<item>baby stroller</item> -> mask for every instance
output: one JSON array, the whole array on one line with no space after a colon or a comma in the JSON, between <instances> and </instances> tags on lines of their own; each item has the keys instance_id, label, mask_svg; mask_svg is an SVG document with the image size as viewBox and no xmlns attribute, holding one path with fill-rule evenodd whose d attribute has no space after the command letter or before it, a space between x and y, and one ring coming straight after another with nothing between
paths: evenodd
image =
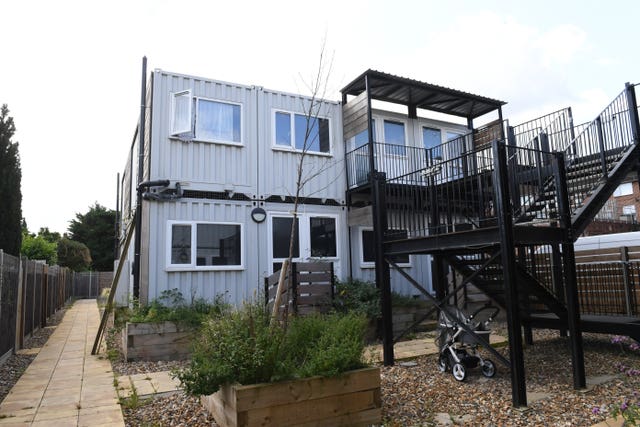
<instances>
[{"instance_id":1,"label":"baby stroller","mask_svg":"<svg viewBox=\"0 0 640 427\"><path fill-rule=\"evenodd\" d=\"M488 359L484 359L479 355L478 348L479 343L474 336L466 332L460 325L464 324L488 342L490 333L489 325L498 313L500 308L488 305L482 307L469 316L456 306L447 306L439 312L438 333L436 340L439 350L438 366L441 372L447 372L450 368L455 380L464 381L468 369L476 367L480 364L482 374L489 378L494 376L497 371L494 362Z\"/></svg>"}]
</instances>

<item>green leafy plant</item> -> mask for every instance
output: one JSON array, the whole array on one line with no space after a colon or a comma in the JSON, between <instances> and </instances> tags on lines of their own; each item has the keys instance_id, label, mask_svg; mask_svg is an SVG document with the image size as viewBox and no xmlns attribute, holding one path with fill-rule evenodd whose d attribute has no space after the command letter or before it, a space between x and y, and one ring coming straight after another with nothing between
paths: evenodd
<instances>
[{"instance_id":1,"label":"green leafy plant","mask_svg":"<svg viewBox=\"0 0 640 427\"><path fill-rule=\"evenodd\" d=\"M379 318L381 314L380 301L380 293L374 283L355 279L351 279L344 281L336 280L336 289L334 301L334 308L337 312L344 313L354 313L363 315L370 319L375 319Z\"/></svg>"},{"instance_id":2,"label":"green leafy plant","mask_svg":"<svg viewBox=\"0 0 640 427\"><path fill-rule=\"evenodd\" d=\"M217 295L211 303L203 298L195 299L191 304L187 304L181 292L177 289L173 289L162 292L159 298L152 301L149 305L143 306L134 304L134 308L128 317L128 321L133 323L154 322L172 321L188 327L199 327L203 321L212 316L217 317L221 316L229 310L230 306L225 301L224 294Z\"/></svg>"},{"instance_id":3,"label":"green leafy plant","mask_svg":"<svg viewBox=\"0 0 640 427\"><path fill-rule=\"evenodd\" d=\"M262 304L247 303L241 309L217 318L212 318L205 323L194 346L191 362L188 367L174 372L174 376L180 380L185 391L193 395L206 395L216 392L222 385L235 383L246 384L270 382L317 375L330 376L349 370L363 367L364 333L367 319L361 315L351 314L347 315L337 314L290 318L286 330L279 325L270 326L270 314Z\"/></svg>"}]
</instances>

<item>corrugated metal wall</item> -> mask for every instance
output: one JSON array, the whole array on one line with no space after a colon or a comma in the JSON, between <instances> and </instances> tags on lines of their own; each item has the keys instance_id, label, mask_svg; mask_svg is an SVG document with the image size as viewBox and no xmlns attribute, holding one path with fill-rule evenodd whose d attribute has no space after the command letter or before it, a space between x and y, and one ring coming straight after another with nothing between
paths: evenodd
<instances>
[{"instance_id":1,"label":"corrugated metal wall","mask_svg":"<svg viewBox=\"0 0 640 427\"><path fill-rule=\"evenodd\" d=\"M354 226L350 227L351 243L352 273L355 278L368 281L375 282L375 269L370 267L361 267L361 247L360 227ZM431 255L410 255L411 267L404 267L403 270L416 280L426 289L431 292L433 291L431 284ZM420 295L420 292L399 273L391 268L391 287L393 291L406 295Z\"/></svg>"},{"instance_id":2,"label":"corrugated metal wall","mask_svg":"<svg viewBox=\"0 0 640 427\"><path fill-rule=\"evenodd\" d=\"M293 152L284 151L280 148L274 150L274 115L276 110L301 114L305 114L305 110L309 108L309 99L300 96L272 91L264 89L260 92L259 97L261 109L259 115L259 184L259 194L267 197L271 195L285 195L294 194L297 174L297 166L300 154ZM344 149L342 138L341 108L338 103L327 102L321 105L318 116L329 119L331 149L331 156L306 154L304 165L304 175L308 177L313 176L305 186L302 193L304 196L334 199L340 202L344 201L345 196L346 182L344 163Z\"/></svg>"},{"instance_id":3,"label":"corrugated metal wall","mask_svg":"<svg viewBox=\"0 0 640 427\"><path fill-rule=\"evenodd\" d=\"M250 211L259 204L268 212L288 212L294 207L290 204L260 202L270 196L289 196L295 193L296 169L299 153L274 149L274 115L276 110L302 114L308 98L259 88L158 71L153 74L153 91L152 120L147 130L152 136L146 151L151 163L149 180L168 179L173 183L180 181L185 190L216 192L231 191L247 195L252 201L189 199L165 202L144 201L144 227L149 233L143 244L141 294L143 301L155 299L163 291L178 288L188 300L192 296L210 299L221 293L227 293L228 301L237 304L262 288L262 280L270 271L268 223L256 224L250 218ZM167 225L169 220L227 222L243 223L243 243L244 269L235 271L166 271L168 242ZM170 137L172 94L191 89L192 96L241 104L241 145L178 140ZM331 156L308 155L305 162L306 173L317 175L307 183L301 195L318 199L333 199L344 204L346 184L340 103L325 102L319 115L330 120ZM329 213L339 215L339 259L337 269L343 279L349 275L349 235L346 218L346 208L305 204L301 209L309 213ZM414 257L409 273L430 288L430 257ZM353 274L364 279L373 279L373 269L361 269L359 265L359 237L352 232ZM417 293L399 274L391 272L393 289L406 295ZM125 200L131 196L131 179L127 170L123 176ZM410 137L418 131L411 127L407 132Z\"/></svg>"},{"instance_id":4,"label":"corrugated metal wall","mask_svg":"<svg viewBox=\"0 0 640 427\"><path fill-rule=\"evenodd\" d=\"M255 260L259 259L257 240L257 225L250 218L250 213L253 208L252 202L245 202L183 199L177 202L151 204L150 215L150 235L153 242L149 249L149 256L151 268L149 272L149 300L157 298L164 290L179 289L188 301L192 296L213 299L217 294L227 293L228 301L237 304L250 297L261 285L259 268ZM244 269L235 271L167 271L167 250L170 237L167 231L167 225L169 220L224 222L243 223L242 250Z\"/></svg>"},{"instance_id":5,"label":"corrugated metal wall","mask_svg":"<svg viewBox=\"0 0 640 427\"><path fill-rule=\"evenodd\" d=\"M151 179L165 179L189 183L188 189L204 191L223 191L227 189L238 192L254 194L257 180L256 117L256 89L250 87L178 75L157 71L154 78L154 105L152 130L153 134L152 154L153 162ZM242 146L205 142L185 142L170 138L172 94L185 90L192 90L192 96L241 104L241 132Z\"/></svg>"}]
</instances>

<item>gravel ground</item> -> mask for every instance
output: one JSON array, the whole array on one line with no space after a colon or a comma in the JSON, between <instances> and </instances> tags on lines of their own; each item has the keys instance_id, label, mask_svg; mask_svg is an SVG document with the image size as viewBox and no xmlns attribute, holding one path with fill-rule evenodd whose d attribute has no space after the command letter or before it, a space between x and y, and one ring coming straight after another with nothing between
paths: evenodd
<instances>
[{"instance_id":1,"label":"gravel ground","mask_svg":"<svg viewBox=\"0 0 640 427\"><path fill-rule=\"evenodd\" d=\"M525 349L527 391L546 394L542 399L530 402L526 409L514 409L511 404L511 390L509 370L498 364L498 372L494 378L484 378L477 369L471 369L464 383L457 382L450 373L438 372L435 355L417 358L415 366L382 367L383 420L386 426L429 426L448 425L483 426L590 426L607 418L607 410L595 415L592 408L620 402L634 390L640 390L640 376L627 378L619 373L618 363L640 369L640 357L628 351L624 353L616 346L610 343L610 335L584 334L586 368L587 376L615 375L616 377L587 391L575 391L572 386L571 357L568 338L561 338L556 331L538 330L533 332L535 345ZM134 408L122 406L127 426L151 425L166 426L215 426L213 420L202 408L197 399L179 393L142 402ZM113 368L120 374L166 369L166 363L139 362L126 364L116 361ZM506 334L505 325L498 325L497 331ZM508 356L508 346L498 350Z\"/></svg>"},{"instance_id":2,"label":"gravel ground","mask_svg":"<svg viewBox=\"0 0 640 427\"><path fill-rule=\"evenodd\" d=\"M640 376L628 377L620 373L619 364L640 370L640 355L611 344L611 336L584 333L586 372L588 377L611 375L612 379L587 391L575 391L572 386L571 357L568 338L559 337L556 331L534 330L535 345L525 349L525 357L527 389L530 393L543 393L541 400L530 399L527 409L514 409L511 405L511 389L509 372L503 365L498 365L498 373L493 379L484 378L477 369L472 369L464 383L457 382L450 373L440 373L437 368L435 355L416 358L414 366L382 367L383 418L385 426L428 426L447 425L484 426L590 426L605 419L608 414L607 405L620 402L640 388ZM214 422L195 398L178 393L123 406L126 426L215 426ZM0 368L0 401L5 396L35 356L12 355ZM184 366L185 361L159 362L123 362L113 351L112 363L116 375L121 375L168 370ZM53 332L53 328L43 328L26 341L25 348L41 347ZM119 352L119 335L111 331L108 341ZM57 325L65 313L61 309L48 324ZM495 330L506 335L504 324L498 324ZM594 407L604 408L599 415L592 412ZM506 356L509 348L504 347L498 350Z\"/></svg>"},{"instance_id":3,"label":"gravel ground","mask_svg":"<svg viewBox=\"0 0 640 427\"><path fill-rule=\"evenodd\" d=\"M21 355L13 354L0 367L0 402L4 399L11 389L19 379L31 362L35 359L36 355ZM37 348L42 347L47 341L55 329L62 319L66 310L66 306L53 315L49 320L46 327L38 330L30 337L24 340L24 349Z\"/></svg>"}]
</instances>

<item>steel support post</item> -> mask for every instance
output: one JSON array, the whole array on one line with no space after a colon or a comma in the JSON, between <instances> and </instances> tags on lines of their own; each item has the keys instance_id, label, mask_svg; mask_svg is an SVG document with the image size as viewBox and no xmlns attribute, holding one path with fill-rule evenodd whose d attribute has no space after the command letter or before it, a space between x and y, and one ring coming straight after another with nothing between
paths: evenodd
<instances>
[{"instance_id":1,"label":"steel support post","mask_svg":"<svg viewBox=\"0 0 640 427\"><path fill-rule=\"evenodd\" d=\"M519 311L519 300L516 276L515 255L515 249L513 235L513 221L509 196L509 179L507 167L506 150L505 145L495 140L492 145L494 162L494 188L499 229L502 251L502 257L505 297L507 313L511 369L512 401L515 407L526 406L527 404L521 322Z\"/></svg>"},{"instance_id":2,"label":"steel support post","mask_svg":"<svg viewBox=\"0 0 640 427\"><path fill-rule=\"evenodd\" d=\"M384 236L387 229L387 218L385 194L385 185L386 177L384 173L376 171L373 175L373 204L372 208L373 212L375 252L375 273L377 286L380 290L382 325L383 357L383 362L385 366L390 366L394 364L393 332L392 319L390 276L389 266L384 257Z\"/></svg>"},{"instance_id":3,"label":"steel support post","mask_svg":"<svg viewBox=\"0 0 640 427\"><path fill-rule=\"evenodd\" d=\"M555 163L554 167L561 227L566 231L566 237L562 245L565 286L565 298L567 310L567 320L571 343L574 389L581 389L586 387L586 380L584 362L584 356L577 286L577 279L570 208L566 178L564 155L560 152L555 154Z\"/></svg>"}]
</instances>

